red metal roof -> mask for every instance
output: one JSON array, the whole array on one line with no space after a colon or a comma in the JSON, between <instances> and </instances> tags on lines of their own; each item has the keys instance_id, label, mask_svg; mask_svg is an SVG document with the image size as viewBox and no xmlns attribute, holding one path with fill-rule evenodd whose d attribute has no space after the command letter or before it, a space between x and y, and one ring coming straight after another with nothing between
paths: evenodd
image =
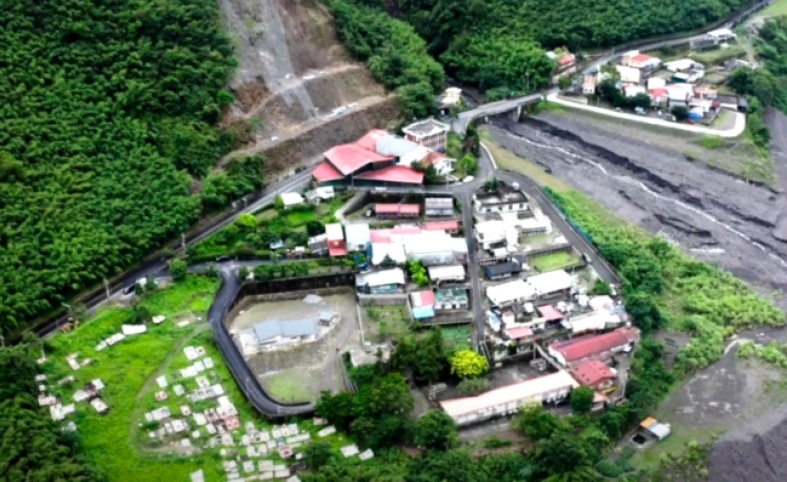
<instances>
[{"instance_id":1,"label":"red metal roof","mask_svg":"<svg viewBox=\"0 0 787 482\"><path fill-rule=\"evenodd\" d=\"M645 54L639 54L632 57L631 56L630 62L635 62L639 63L648 61L651 57Z\"/></svg>"},{"instance_id":2,"label":"red metal roof","mask_svg":"<svg viewBox=\"0 0 787 482\"><path fill-rule=\"evenodd\" d=\"M459 221L455 220L446 220L444 221L438 221L426 222L423 227L423 229L428 231L435 230L441 230L448 231L457 230L459 227Z\"/></svg>"},{"instance_id":3,"label":"red metal roof","mask_svg":"<svg viewBox=\"0 0 787 482\"><path fill-rule=\"evenodd\" d=\"M374 152L376 152L376 142L389 134L384 130L376 129L372 129L357 141L354 143L364 149Z\"/></svg>"},{"instance_id":4,"label":"red metal roof","mask_svg":"<svg viewBox=\"0 0 787 482\"><path fill-rule=\"evenodd\" d=\"M363 148L355 144L347 144L334 147L324 153L325 158L341 173L346 176L371 163L375 163L389 161L393 159L392 157L381 156L375 152Z\"/></svg>"},{"instance_id":5,"label":"red metal roof","mask_svg":"<svg viewBox=\"0 0 787 482\"><path fill-rule=\"evenodd\" d=\"M665 88L654 88L649 91L650 96L653 97L665 97L669 95L669 90Z\"/></svg>"},{"instance_id":6,"label":"red metal roof","mask_svg":"<svg viewBox=\"0 0 787 482\"><path fill-rule=\"evenodd\" d=\"M380 204L375 204L375 213L379 215L380 214L395 214L418 215L420 212L420 204Z\"/></svg>"},{"instance_id":7,"label":"red metal roof","mask_svg":"<svg viewBox=\"0 0 787 482\"><path fill-rule=\"evenodd\" d=\"M313 177L319 182L324 182L342 179L346 177L328 162L324 161L316 167L313 173Z\"/></svg>"},{"instance_id":8,"label":"red metal roof","mask_svg":"<svg viewBox=\"0 0 787 482\"><path fill-rule=\"evenodd\" d=\"M533 336L532 328L526 326L524 327L515 328L506 330L507 334L511 340L516 340Z\"/></svg>"},{"instance_id":9,"label":"red metal roof","mask_svg":"<svg viewBox=\"0 0 787 482\"><path fill-rule=\"evenodd\" d=\"M416 299L417 306L422 307L435 306L435 297L434 292L430 291L422 291L414 293L413 294Z\"/></svg>"},{"instance_id":10,"label":"red metal roof","mask_svg":"<svg viewBox=\"0 0 787 482\"><path fill-rule=\"evenodd\" d=\"M377 229L370 231L370 241L373 243L389 243L390 239L391 229Z\"/></svg>"},{"instance_id":11,"label":"red metal roof","mask_svg":"<svg viewBox=\"0 0 787 482\"><path fill-rule=\"evenodd\" d=\"M409 224L398 224L391 230L391 234L401 235L404 234L420 234L422 230L417 226Z\"/></svg>"},{"instance_id":12,"label":"red metal roof","mask_svg":"<svg viewBox=\"0 0 787 482\"><path fill-rule=\"evenodd\" d=\"M639 339L639 331L635 328L620 328L611 332L600 335L587 335L565 341L552 343L549 348L561 354L567 363L584 359L588 357L606 352L614 349L619 348Z\"/></svg>"},{"instance_id":13,"label":"red metal roof","mask_svg":"<svg viewBox=\"0 0 787 482\"><path fill-rule=\"evenodd\" d=\"M415 170L407 166L393 165L378 170L368 171L355 177L357 179L412 184L423 184L424 173ZM392 158L383 158L383 160L389 160Z\"/></svg>"},{"instance_id":14,"label":"red metal roof","mask_svg":"<svg viewBox=\"0 0 787 482\"><path fill-rule=\"evenodd\" d=\"M548 321L555 321L563 319L564 315L551 305L544 305L537 308L538 312Z\"/></svg>"},{"instance_id":15,"label":"red metal roof","mask_svg":"<svg viewBox=\"0 0 787 482\"><path fill-rule=\"evenodd\" d=\"M594 385L603 380L615 378L615 375L607 365L600 361L587 361L579 364L573 370L574 377L583 385L590 386Z\"/></svg>"},{"instance_id":16,"label":"red metal roof","mask_svg":"<svg viewBox=\"0 0 787 482\"><path fill-rule=\"evenodd\" d=\"M348 251L347 251L346 247L343 247L339 248L329 248L329 255L333 257L338 256L342 256L346 255Z\"/></svg>"},{"instance_id":17,"label":"red metal roof","mask_svg":"<svg viewBox=\"0 0 787 482\"><path fill-rule=\"evenodd\" d=\"M559 63L561 66L565 66L575 62L576 58L575 55L571 54L567 54L560 58Z\"/></svg>"}]
</instances>

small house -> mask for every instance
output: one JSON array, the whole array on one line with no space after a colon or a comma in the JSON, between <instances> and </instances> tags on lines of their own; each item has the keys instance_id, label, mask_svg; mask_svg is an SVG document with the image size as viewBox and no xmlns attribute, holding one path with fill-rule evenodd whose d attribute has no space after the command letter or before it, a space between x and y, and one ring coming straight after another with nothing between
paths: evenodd
<instances>
[{"instance_id":1,"label":"small house","mask_svg":"<svg viewBox=\"0 0 787 482\"><path fill-rule=\"evenodd\" d=\"M401 292L405 284L405 278L403 270L399 268L394 268L385 270L365 273L356 275L356 287L359 292L367 294L387 294Z\"/></svg>"},{"instance_id":2,"label":"small house","mask_svg":"<svg viewBox=\"0 0 787 482\"><path fill-rule=\"evenodd\" d=\"M436 311L466 310L469 306L469 301L467 291L465 288L446 288L444 289L437 289L435 292L435 300L434 307Z\"/></svg>"},{"instance_id":3,"label":"small house","mask_svg":"<svg viewBox=\"0 0 787 482\"><path fill-rule=\"evenodd\" d=\"M410 296L411 312L414 319L418 320L422 320L427 318L431 318L435 316L435 293L429 290L411 293Z\"/></svg>"},{"instance_id":4,"label":"small house","mask_svg":"<svg viewBox=\"0 0 787 482\"><path fill-rule=\"evenodd\" d=\"M301 194L293 192L289 192L287 193L283 193L280 195L280 199L284 208L290 208L305 203L305 199Z\"/></svg>"},{"instance_id":5,"label":"small house","mask_svg":"<svg viewBox=\"0 0 787 482\"><path fill-rule=\"evenodd\" d=\"M424 212L425 216L437 217L444 216L452 216L454 213L453 199L449 197L439 198L430 197L425 199L425 208Z\"/></svg>"},{"instance_id":6,"label":"small house","mask_svg":"<svg viewBox=\"0 0 787 482\"><path fill-rule=\"evenodd\" d=\"M333 257L339 256L343 256L348 253L342 225L338 223L333 223L325 226L328 244L329 255Z\"/></svg>"},{"instance_id":7,"label":"small house","mask_svg":"<svg viewBox=\"0 0 787 482\"><path fill-rule=\"evenodd\" d=\"M521 272L521 265L515 261L509 261L509 262L486 266L484 269L486 275L488 279L493 280L503 279L517 275Z\"/></svg>"},{"instance_id":8,"label":"small house","mask_svg":"<svg viewBox=\"0 0 787 482\"><path fill-rule=\"evenodd\" d=\"M595 391L604 392L614 389L614 382L617 376L611 368L601 361L586 361L580 363L573 368L572 373L577 381L582 385L590 387Z\"/></svg>"},{"instance_id":9,"label":"small house","mask_svg":"<svg viewBox=\"0 0 787 482\"><path fill-rule=\"evenodd\" d=\"M369 225L365 223L358 223L356 224L349 224L345 226L346 244L348 251L366 251L371 239Z\"/></svg>"},{"instance_id":10,"label":"small house","mask_svg":"<svg viewBox=\"0 0 787 482\"><path fill-rule=\"evenodd\" d=\"M671 434L671 426L668 424L659 422L654 418L650 417L642 421L639 427L641 434L649 438L654 438L659 441L664 439Z\"/></svg>"},{"instance_id":11,"label":"small house","mask_svg":"<svg viewBox=\"0 0 787 482\"><path fill-rule=\"evenodd\" d=\"M448 133L451 129L449 125L432 119L427 119L408 125L402 129L406 140L413 142L425 147L438 151L444 151L447 144L447 137Z\"/></svg>"}]
</instances>

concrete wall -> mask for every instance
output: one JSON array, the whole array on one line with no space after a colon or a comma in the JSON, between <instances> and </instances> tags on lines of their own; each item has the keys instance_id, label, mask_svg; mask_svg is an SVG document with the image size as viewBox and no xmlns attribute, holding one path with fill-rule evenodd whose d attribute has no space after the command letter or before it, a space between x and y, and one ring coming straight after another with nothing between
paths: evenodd
<instances>
[{"instance_id":1,"label":"concrete wall","mask_svg":"<svg viewBox=\"0 0 787 482\"><path fill-rule=\"evenodd\" d=\"M378 306L401 305L407 304L407 294L401 293L397 293L393 294L357 294L360 306Z\"/></svg>"}]
</instances>

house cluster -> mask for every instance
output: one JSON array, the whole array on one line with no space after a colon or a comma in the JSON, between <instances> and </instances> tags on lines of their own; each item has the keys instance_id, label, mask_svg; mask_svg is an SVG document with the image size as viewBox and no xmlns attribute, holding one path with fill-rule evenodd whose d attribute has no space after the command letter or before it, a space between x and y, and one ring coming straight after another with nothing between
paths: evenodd
<instances>
[{"instance_id":1,"label":"house cluster","mask_svg":"<svg viewBox=\"0 0 787 482\"><path fill-rule=\"evenodd\" d=\"M447 158L444 153L447 145L447 137L451 126L432 119L426 119L403 128L404 138L389 133L383 130L371 130L356 142L336 146L324 153L324 161L315 168L312 175L320 186L408 186L423 184L424 173L414 168L414 164L433 166L439 175L450 175L455 160Z\"/></svg>"},{"instance_id":2,"label":"house cluster","mask_svg":"<svg viewBox=\"0 0 787 482\"><path fill-rule=\"evenodd\" d=\"M460 426L476 423L495 417L517 414L524 404L557 404L567 399L572 390L580 386L590 387L594 390L593 410L600 410L610 401L606 395L617 389L618 372L608 364L615 355L629 353L640 339L639 329L628 327L623 327L601 335L590 335L550 344L548 350L551 362L559 367L554 372L492 390L477 396L460 398L440 402L441 408ZM534 359L542 362L542 367L546 369L546 360Z\"/></svg>"},{"instance_id":3,"label":"house cluster","mask_svg":"<svg viewBox=\"0 0 787 482\"><path fill-rule=\"evenodd\" d=\"M312 319L286 320L271 320L258 323L248 329L238 332L238 342L244 355L249 356L262 352L275 350L312 342L322 337L336 325L339 320L339 315L332 311L322 311L318 318Z\"/></svg>"},{"instance_id":4,"label":"house cluster","mask_svg":"<svg viewBox=\"0 0 787 482\"><path fill-rule=\"evenodd\" d=\"M473 195L473 206L474 214L477 220L474 226L474 236L479 252L479 258L489 258L491 262L500 262L505 259L512 259L519 251L519 238L542 234L551 233L553 229L550 220L531 204L527 196L515 186L510 186L504 183L500 183L497 189L487 192L480 192ZM481 264L489 264L482 259Z\"/></svg>"},{"instance_id":5,"label":"house cluster","mask_svg":"<svg viewBox=\"0 0 787 482\"><path fill-rule=\"evenodd\" d=\"M693 51L701 51L728 47L727 41L728 42L736 38L736 34L728 28L721 28L709 32L705 34L691 39L690 42L690 46Z\"/></svg>"},{"instance_id":6,"label":"house cluster","mask_svg":"<svg viewBox=\"0 0 787 482\"><path fill-rule=\"evenodd\" d=\"M558 66L558 70L568 69L576 64L577 59L575 55L565 49L555 49L555 50L546 52L546 56L550 59L554 61Z\"/></svg>"}]
</instances>

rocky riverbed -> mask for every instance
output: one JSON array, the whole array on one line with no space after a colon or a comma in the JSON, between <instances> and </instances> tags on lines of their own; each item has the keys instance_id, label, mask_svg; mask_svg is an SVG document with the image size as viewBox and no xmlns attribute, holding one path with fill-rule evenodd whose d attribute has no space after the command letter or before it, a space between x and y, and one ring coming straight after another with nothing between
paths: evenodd
<instances>
[{"instance_id":1,"label":"rocky riverbed","mask_svg":"<svg viewBox=\"0 0 787 482\"><path fill-rule=\"evenodd\" d=\"M496 116L489 130L494 141L517 154L549 169L554 175L603 204L625 219L663 236L699 258L716 263L755 286L764 294L769 295L775 290L787 290L787 242L781 227L783 195L765 186L753 184L700 162L690 160L682 153L619 134L602 126L573 118L569 114L549 113L517 123L506 116ZM781 304L787 309L787 300L782 299Z\"/></svg>"},{"instance_id":2,"label":"rocky riverbed","mask_svg":"<svg viewBox=\"0 0 787 482\"><path fill-rule=\"evenodd\" d=\"M762 185L756 185L688 158L679 151L648 141L645 135L640 138L625 136L601 123L591 123L567 114L549 113L517 123L506 116L497 116L488 129L495 142L522 157L542 165L563 181L593 198L629 221L663 236L697 257L717 264L748 282L766 297L787 287L787 196ZM783 456L787 446L787 407L781 394L764 390L763 379L781 376L774 368L738 366L732 350L722 361L697 374L677 390L663 408L665 418L700 429L705 426L693 422L700 419L704 425L727 429L725 434L711 451L709 481L714 482L773 482L787 480L787 464ZM787 116L769 111L769 122L774 133L772 155L781 185L787 187L787 140L782 137L783 127L787 130ZM785 330L767 329L741 335L762 343L777 339L785 341ZM691 390L709 380L717 380L698 395ZM787 300L781 295L776 302L787 309ZM719 412L718 407L728 407L727 412Z\"/></svg>"}]
</instances>

